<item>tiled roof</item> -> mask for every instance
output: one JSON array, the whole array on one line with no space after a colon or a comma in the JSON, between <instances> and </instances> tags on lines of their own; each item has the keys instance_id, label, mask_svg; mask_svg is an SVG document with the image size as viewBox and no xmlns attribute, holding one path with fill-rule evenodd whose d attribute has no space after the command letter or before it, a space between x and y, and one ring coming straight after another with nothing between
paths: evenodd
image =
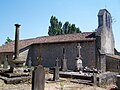
<instances>
[{"instance_id":1,"label":"tiled roof","mask_svg":"<svg viewBox=\"0 0 120 90\"><path fill-rule=\"evenodd\" d=\"M2 46L1 48L0 46L0 52L14 52L14 42L15 41L11 42ZM20 49L24 48L32 44L33 42L33 40L31 39L27 39L29 40L21 40L19 41L19 45Z\"/></svg>"},{"instance_id":2,"label":"tiled roof","mask_svg":"<svg viewBox=\"0 0 120 90\"><path fill-rule=\"evenodd\" d=\"M60 35L54 36L50 36L40 37L42 38L39 37L34 40L36 40L35 43L53 43L66 42L80 41L89 41L95 39L93 34L95 34L90 32L86 32L84 33L72 34Z\"/></svg>"},{"instance_id":3,"label":"tiled roof","mask_svg":"<svg viewBox=\"0 0 120 90\"><path fill-rule=\"evenodd\" d=\"M19 41L19 48L21 49L33 44L48 43L54 43L67 42L82 41L91 41L95 40L95 33L93 32L84 32L84 33L70 34L63 35L51 36L46 36L34 38L30 39L22 40ZM14 41L9 43L5 45L4 44L1 48L0 46L0 52L14 52Z\"/></svg>"}]
</instances>

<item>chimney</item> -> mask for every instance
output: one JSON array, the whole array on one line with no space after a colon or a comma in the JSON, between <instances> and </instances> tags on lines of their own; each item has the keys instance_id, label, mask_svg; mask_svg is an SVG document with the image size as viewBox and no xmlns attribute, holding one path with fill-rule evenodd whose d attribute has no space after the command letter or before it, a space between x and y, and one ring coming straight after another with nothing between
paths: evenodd
<instances>
[{"instance_id":1,"label":"chimney","mask_svg":"<svg viewBox=\"0 0 120 90\"><path fill-rule=\"evenodd\" d=\"M15 44L14 48L15 52L15 58L13 59L18 59L19 55L19 29L21 25L17 24L15 24L15 29L16 27L15 34Z\"/></svg>"}]
</instances>

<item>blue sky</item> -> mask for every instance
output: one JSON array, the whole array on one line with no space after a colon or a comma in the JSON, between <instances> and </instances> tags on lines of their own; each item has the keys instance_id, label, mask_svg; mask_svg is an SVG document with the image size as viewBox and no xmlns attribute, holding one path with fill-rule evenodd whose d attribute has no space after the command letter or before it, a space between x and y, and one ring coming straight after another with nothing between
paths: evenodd
<instances>
[{"instance_id":1,"label":"blue sky","mask_svg":"<svg viewBox=\"0 0 120 90\"><path fill-rule=\"evenodd\" d=\"M119 37L120 31L120 0L0 0L0 45L4 44L6 37L9 37L14 40L14 33L15 29L14 24L17 23L21 24L20 33L20 39L25 39L37 37L42 36L46 36L48 31L48 26L50 25L49 21L51 16L53 15L57 17L58 19L64 23L65 21L69 21L71 23L75 24L80 28L82 32L89 32L94 31L97 27L98 22L97 20L97 16L99 9L107 8L110 13L111 13L114 20L113 25L113 31L115 39L115 45L118 51L119 50L120 52L120 40L119 42L120 35Z\"/></svg>"}]
</instances>

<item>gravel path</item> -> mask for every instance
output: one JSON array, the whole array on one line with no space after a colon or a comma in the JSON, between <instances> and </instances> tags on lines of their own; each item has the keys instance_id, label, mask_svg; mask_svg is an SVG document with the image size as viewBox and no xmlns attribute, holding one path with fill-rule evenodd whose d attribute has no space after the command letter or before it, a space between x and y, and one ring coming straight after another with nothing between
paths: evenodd
<instances>
[{"instance_id":1,"label":"gravel path","mask_svg":"<svg viewBox=\"0 0 120 90\"><path fill-rule=\"evenodd\" d=\"M62 90L61 88L63 87L63 90L108 90L112 87L116 86L114 85L105 86L104 88L103 88L95 86L91 86L87 85L74 83L68 82L64 81L66 82L49 83L45 83L45 90ZM31 90L31 84L26 83L22 84L15 84L17 85L9 84L5 84L1 79L0 82L0 90Z\"/></svg>"}]
</instances>

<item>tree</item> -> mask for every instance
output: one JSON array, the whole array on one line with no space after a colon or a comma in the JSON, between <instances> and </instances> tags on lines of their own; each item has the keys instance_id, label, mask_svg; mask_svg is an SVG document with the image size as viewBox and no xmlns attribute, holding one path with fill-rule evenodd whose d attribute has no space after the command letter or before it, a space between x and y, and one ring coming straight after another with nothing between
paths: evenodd
<instances>
[{"instance_id":1,"label":"tree","mask_svg":"<svg viewBox=\"0 0 120 90\"><path fill-rule=\"evenodd\" d=\"M68 34L69 26L69 22L67 22L69 21L65 22L62 29L63 29L63 34Z\"/></svg>"},{"instance_id":2,"label":"tree","mask_svg":"<svg viewBox=\"0 0 120 90\"><path fill-rule=\"evenodd\" d=\"M55 16L51 16L50 23L50 25L48 29L48 35L51 36L58 35L67 34L80 33L81 33L80 29L75 26L75 24L70 24L68 21L63 24L63 25L62 27L62 23L63 22L59 21L58 20Z\"/></svg>"},{"instance_id":3,"label":"tree","mask_svg":"<svg viewBox=\"0 0 120 90\"><path fill-rule=\"evenodd\" d=\"M69 25L65 25L66 23L64 25L68 27L64 30L65 29L63 29L65 32L65 34L72 34L77 33L81 33L80 29L79 28L74 25L76 24L72 24L72 25L67 23Z\"/></svg>"},{"instance_id":4,"label":"tree","mask_svg":"<svg viewBox=\"0 0 120 90\"><path fill-rule=\"evenodd\" d=\"M80 27L76 28L76 33L81 33L80 29L78 28Z\"/></svg>"},{"instance_id":5,"label":"tree","mask_svg":"<svg viewBox=\"0 0 120 90\"><path fill-rule=\"evenodd\" d=\"M8 37L7 36L5 44L7 44L13 41L13 40Z\"/></svg>"},{"instance_id":6,"label":"tree","mask_svg":"<svg viewBox=\"0 0 120 90\"><path fill-rule=\"evenodd\" d=\"M51 26L49 26L48 34L51 36L58 35L62 34L62 28L61 30L62 24L63 23L59 21L58 23L58 19L54 16L51 16L50 22Z\"/></svg>"}]
</instances>

